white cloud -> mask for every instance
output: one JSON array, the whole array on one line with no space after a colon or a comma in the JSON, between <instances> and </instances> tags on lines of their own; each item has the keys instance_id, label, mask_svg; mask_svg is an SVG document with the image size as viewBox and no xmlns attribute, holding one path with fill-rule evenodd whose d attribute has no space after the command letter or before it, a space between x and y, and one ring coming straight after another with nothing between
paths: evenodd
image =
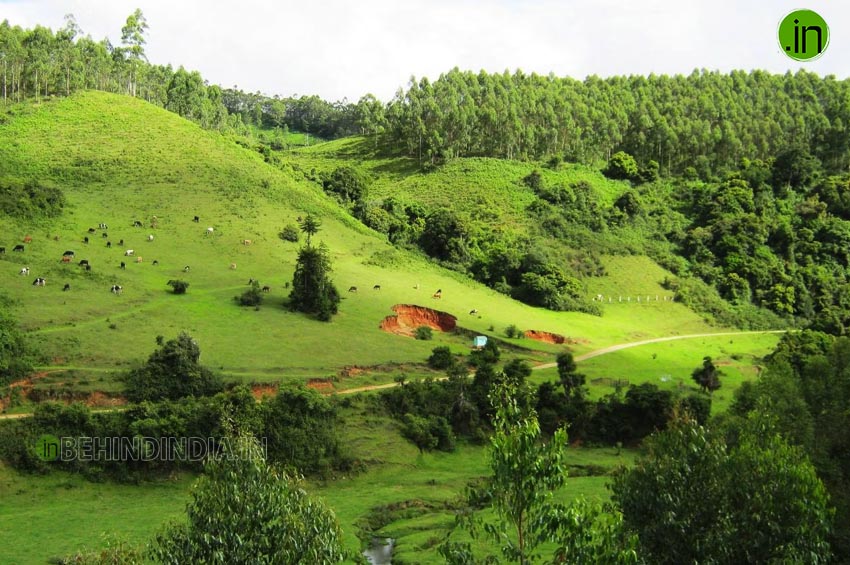
<instances>
[{"instance_id":1,"label":"white cloud","mask_svg":"<svg viewBox=\"0 0 850 565\"><path fill-rule=\"evenodd\" d=\"M125 18L136 8L141 8L149 23L147 53L151 62L199 70L210 82L273 94L317 94L331 100L355 100L369 91L385 101L413 75L433 78L454 67L495 72L520 68L529 73L567 75L581 79L588 75L688 73L695 68L727 70L761 68L780 73L801 68L846 79L850 74L850 60L842 56L850 28L850 3L819 0L810 3L830 24L832 38L828 52L819 60L808 64L794 63L781 53L775 39L777 22L789 10L801 7L796 0L737 2L729 0L568 1L544 0L316 0L312 2L245 0L238 2L191 0L39 0L0 2L0 16L15 25L61 27L64 14L73 12L84 32L118 43Z\"/></svg>"}]
</instances>

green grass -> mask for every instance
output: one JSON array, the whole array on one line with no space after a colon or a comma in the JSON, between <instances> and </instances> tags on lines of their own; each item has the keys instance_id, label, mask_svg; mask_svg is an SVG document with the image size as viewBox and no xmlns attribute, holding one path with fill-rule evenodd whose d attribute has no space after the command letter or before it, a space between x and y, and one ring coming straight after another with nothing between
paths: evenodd
<instances>
[{"instance_id":1,"label":"green grass","mask_svg":"<svg viewBox=\"0 0 850 565\"><path fill-rule=\"evenodd\" d=\"M634 317L634 309L611 307L602 318L573 313L559 313L528 307L407 252L394 249L382 238L360 225L325 196L317 185L265 164L258 154L160 109L128 97L89 92L42 105L0 125L0 176L32 177L62 186L70 202L64 215L55 221L26 222L0 218L1 243L9 247L28 234L34 238L24 254L8 253L0 259L0 286L20 303L23 323L45 353L45 365L75 367L74 379L93 381L146 359L158 334L169 337L187 330L201 343L202 362L240 380L272 381L334 376L347 366L376 367L423 362L432 348L446 341L462 349L461 343L443 335L428 343L388 334L377 328L395 303L409 303L438 308L458 316L460 326L481 334L498 335L510 324L586 339L576 347L577 353L630 339L707 329L700 318L678 304L651 305ZM284 309L298 245L281 241L276 233L305 212L318 213L324 224L316 239L329 245L334 264L333 278L344 295L339 314L328 325ZM250 276L273 288L260 311L237 307L232 299L243 291ZM531 164L473 162L486 176L513 178ZM66 248L92 263L92 272L59 261ZM191 283L186 295L174 296L165 283L175 277ZM86 230L106 221L112 249L107 249L99 230L91 236ZM138 264L123 256L123 249L133 249L145 262ZM555 353L557 348L524 340L524 346ZM33 288L30 280L37 275L47 278L47 287ZM108 292L112 283L124 286L122 297ZM444 173L463 177L461 163ZM23 265L32 269L30 278L16 274ZM378 369L373 372L390 382L394 375ZM440 302L430 298L436 288L444 290ZM611 287L625 285L614 280L630 273L612 275ZM146 227L153 215L158 216L158 228ZM506 179L506 190L525 191ZM131 227L135 218L144 221L146 228ZM345 293L348 286L359 286L360 293ZM342 147L358 140L331 142ZM214 236L206 236L207 225L215 228ZM69 283L72 291L62 292L62 284ZM467 315L475 307L481 316Z\"/></svg>"},{"instance_id":2,"label":"green grass","mask_svg":"<svg viewBox=\"0 0 850 565\"><path fill-rule=\"evenodd\" d=\"M144 545L167 521L183 518L192 476L182 476L170 481L164 480L136 486L107 483L91 483L78 476L57 472L46 476L22 475L14 472L0 465L0 552L4 564L29 565L35 563L46 563L49 557L66 556L78 551L103 548L107 537L123 540L132 545Z\"/></svg>"},{"instance_id":3,"label":"green grass","mask_svg":"<svg viewBox=\"0 0 850 565\"><path fill-rule=\"evenodd\" d=\"M745 381L751 381L757 378L763 358L774 349L782 334L745 334L696 338L655 343L617 351L583 361L578 364L580 372L586 375L591 398L599 398L615 391L614 382L627 380L630 385L653 383L663 389L683 393L697 392L700 388L691 380L691 372L702 364L703 357L710 356L722 372L720 389L712 394L712 415L726 410L733 399L734 391ZM557 369L543 369L533 374L532 382L538 383L549 380L557 380Z\"/></svg>"}]
</instances>

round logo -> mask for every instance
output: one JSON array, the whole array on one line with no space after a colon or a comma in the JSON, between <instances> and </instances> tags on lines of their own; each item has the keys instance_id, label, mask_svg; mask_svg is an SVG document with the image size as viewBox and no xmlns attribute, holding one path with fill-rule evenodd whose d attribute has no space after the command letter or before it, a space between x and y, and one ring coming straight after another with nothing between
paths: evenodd
<instances>
[{"instance_id":1,"label":"round logo","mask_svg":"<svg viewBox=\"0 0 850 565\"><path fill-rule=\"evenodd\" d=\"M60 443L58 438L51 434L44 434L37 439L35 446L35 452L37 457L43 461L47 462L59 459Z\"/></svg>"},{"instance_id":2,"label":"round logo","mask_svg":"<svg viewBox=\"0 0 850 565\"><path fill-rule=\"evenodd\" d=\"M796 61L811 61L820 57L825 51L829 42L829 29L824 19L814 11L806 9L799 9L791 12L782 19L778 27L778 39L780 47L787 56Z\"/></svg>"}]
</instances>

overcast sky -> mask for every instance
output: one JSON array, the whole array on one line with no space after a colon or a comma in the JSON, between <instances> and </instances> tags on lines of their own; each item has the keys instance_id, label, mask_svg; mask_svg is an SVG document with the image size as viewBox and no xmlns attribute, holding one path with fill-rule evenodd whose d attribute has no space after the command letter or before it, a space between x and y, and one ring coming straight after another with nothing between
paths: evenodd
<instances>
[{"instance_id":1,"label":"overcast sky","mask_svg":"<svg viewBox=\"0 0 850 565\"><path fill-rule=\"evenodd\" d=\"M84 33L119 44L121 27L136 8L141 8L149 24L146 52L150 62L199 71L211 83L281 96L317 94L331 101L347 97L350 102L369 92L386 101L413 76L434 78L456 66L464 70L501 72L506 69L579 78L625 74L687 74L696 68L725 71L758 68L780 73L804 68L822 75L833 74L842 79L850 77L850 3L845 0L742 0L586 0L319 0L281 1L247 0L0 0L0 18L29 29L38 23L56 30L62 26L64 14L73 13ZM786 13L797 8L811 8L822 15L830 27L830 45L820 60L798 64L782 54L776 39L777 24Z\"/></svg>"}]
</instances>

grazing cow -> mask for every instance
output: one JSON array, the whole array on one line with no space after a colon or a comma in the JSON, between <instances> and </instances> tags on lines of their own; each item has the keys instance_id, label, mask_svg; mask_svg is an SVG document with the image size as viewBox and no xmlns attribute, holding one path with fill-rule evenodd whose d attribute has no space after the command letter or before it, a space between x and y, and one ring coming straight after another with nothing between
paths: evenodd
<instances>
[{"instance_id":1,"label":"grazing cow","mask_svg":"<svg viewBox=\"0 0 850 565\"><path fill-rule=\"evenodd\" d=\"M474 315L478 314L478 313L477 309L473 309L469 311L469 315Z\"/></svg>"},{"instance_id":2,"label":"grazing cow","mask_svg":"<svg viewBox=\"0 0 850 565\"><path fill-rule=\"evenodd\" d=\"M74 258L75 256L75 252L71 250L68 250L63 253L63 256Z\"/></svg>"},{"instance_id":3,"label":"grazing cow","mask_svg":"<svg viewBox=\"0 0 850 565\"><path fill-rule=\"evenodd\" d=\"M134 251L133 249L129 249L125 251L124 256L130 256L134 255Z\"/></svg>"},{"instance_id":4,"label":"grazing cow","mask_svg":"<svg viewBox=\"0 0 850 565\"><path fill-rule=\"evenodd\" d=\"M32 242L32 238L30 235L26 235L23 240L23 243L30 243Z\"/></svg>"},{"instance_id":5,"label":"grazing cow","mask_svg":"<svg viewBox=\"0 0 850 565\"><path fill-rule=\"evenodd\" d=\"M4 247L0 247L0 254L5 254L6 252L6 248Z\"/></svg>"},{"instance_id":6,"label":"grazing cow","mask_svg":"<svg viewBox=\"0 0 850 565\"><path fill-rule=\"evenodd\" d=\"M142 222L138 220L134 220L133 225L133 227L143 227L142 224Z\"/></svg>"},{"instance_id":7,"label":"grazing cow","mask_svg":"<svg viewBox=\"0 0 850 565\"><path fill-rule=\"evenodd\" d=\"M108 239L108 233L106 232L102 232L102 238L106 239L107 237Z\"/></svg>"},{"instance_id":8,"label":"grazing cow","mask_svg":"<svg viewBox=\"0 0 850 565\"><path fill-rule=\"evenodd\" d=\"M31 270L27 267L22 267L19 273L21 275L28 275L30 271Z\"/></svg>"},{"instance_id":9,"label":"grazing cow","mask_svg":"<svg viewBox=\"0 0 850 565\"><path fill-rule=\"evenodd\" d=\"M377 284L373 286L373 290L381 290L381 285Z\"/></svg>"},{"instance_id":10,"label":"grazing cow","mask_svg":"<svg viewBox=\"0 0 850 565\"><path fill-rule=\"evenodd\" d=\"M352 286L347 290L350 292L357 292L357 290L358 290L356 286Z\"/></svg>"},{"instance_id":11,"label":"grazing cow","mask_svg":"<svg viewBox=\"0 0 850 565\"><path fill-rule=\"evenodd\" d=\"M441 295L442 293L441 289L438 289L432 296L433 299L441 299Z\"/></svg>"},{"instance_id":12,"label":"grazing cow","mask_svg":"<svg viewBox=\"0 0 850 565\"><path fill-rule=\"evenodd\" d=\"M267 286L263 286L262 291L267 293L271 291L270 286L266 285Z\"/></svg>"},{"instance_id":13,"label":"grazing cow","mask_svg":"<svg viewBox=\"0 0 850 565\"><path fill-rule=\"evenodd\" d=\"M63 293L64 291L68 291L72 288L71 287L69 283L65 283L63 289Z\"/></svg>"},{"instance_id":14,"label":"grazing cow","mask_svg":"<svg viewBox=\"0 0 850 565\"><path fill-rule=\"evenodd\" d=\"M107 248L111 248L112 246L112 245L111 241L107 241L106 246Z\"/></svg>"},{"instance_id":15,"label":"grazing cow","mask_svg":"<svg viewBox=\"0 0 850 565\"><path fill-rule=\"evenodd\" d=\"M98 229L108 229L108 225L106 223L101 222L98 227L100 228Z\"/></svg>"},{"instance_id":16,"label":"grazing cow","mask_svg":"<svg viewBox=\"0 0 850 565\"><path fill-rule=\"evenodd\" d=\"M232 270L235 270L237 267L236 263L231 263L229 268Z\"/></svg>"},{"instance_id":17,"label":"grazing cow","mask_svg":"<svg viewBox=\"0 0 850 565\"><path fill-rule=\"evenodd\" d=\"M154 239L154 235L150 234L149 233L147 240L148 242L152 242Z\"/></svg>"},{"instance_id":18,"label":"grazing cow","mask_svg":"<svg viewBox=\"0 0 850 565\"><path fill-rule=\"evenodd\" d=\"M84 244L88 244L89 243L89 239L87 235L85 238L84 236L83 242Z\"/></svg>"},{"instance_id":19,"label":"grazing cow","mask_svg":"<svg viewBox=\"0 0 850 565\"><path fill-rule=\"evenodd\" d=\"M85 259L84 259L79 262L79 266L84 266L89 265L89 260Z\"/></svg>"},{"instance_id":20,"label":"grazing cow","mask_svg":"<svg viewBox=\"0 0 850 565\"><path fill-rule=\"evenodd\" d=\"M252 285L255 282L257 282L253 277L251 278L249 278L248 285Z\"/></svg>"},{"instance_id":21,"label":"grazing cow","mask_svg":"<svg viewBox=\"0 0 850 565\"><path fill-rule=\"evenodd\" d=\"M91 227L88 229L88 233L90 234L94 234L96 231L97 230L93 227Z\"/></svg>"},{"instance_id":22,"label":"grazing cow","mask_svg":"<svg viewBox=\"0 0 850 565\"><path fill-rule=\"evenodd\" d=\"M124 240L122 239L120 239L118 245L120 246L124 246Z\"/></svg>"},{"instance_id":23,"label":"grazing cow","mask_svg":"<svg viewBox=\"0 0 850 565\"><path fill-rule=\"evenodd\" d=\"M208 236L213 234L214 232L214 228L212 227L208 227L206 230L206 235Z\"/></svg>"},{"instance_id":24,"label":"grazing cow","mask_svg":"<svg viewBox=\"0 0 850 565\"><path fill-rule=\"evenodd\" d=\"M190 267L191 266L187 265L183 268L183 272L189 273L188 272L190 271Z\"/></svg>"},{"instance_id":25,"label":"grazing cow","mask_svg":"<svg viewBox=\"0 0 850 565\"><path fill-rule=\"evenodd\" d=\"M71 259L71 257L69 256L63 256L61 260L63 264L64 263L70 263Z\"/></svg>"},{"instance_id":26,"label":"grazing cow","mask_svg":"<svg viewBox=\"0 0 850 565\"><path fill-rule=\"evenodd\" d=\"M111 286L111 291L112 293L117 295L122 293L123 289L123 287L115 284Z\"/></svg>"},{"instance_id":27,"label":"grazing cow","mask_svg":"<svg viewBox=\"0 0 850 565\"><path fill-rule=\"evenodd\" d=\"M252 244L252 240L248 239L244 239L242 242L243 245L248 246Z\"/></svg>"},{"instance_id":28,"label":"grazing cow","mask_svg":"<svg viewBox=\"0 0 850 565\"><path fill-rule=\"evenodd\" d=\"M158 260L153 260L152 265L154 266L158 266L159 264Z\"/></svg>"},{"instance_id":29,"label":"grazing cow","mask_svg":"<svg viewBox=\"0 0 850 565\"><path fill-rule=\"evenodd\" d=\"M143 262L143 258L140 256L138 257L136 257L136 263L138 264Z\"/></svg>"},{"instance_id":30,"label":"grazing cow","mask_svg":"<svg viewBox=\"0 0 850 565\"><path fill-rule=\"evenodd\" d=\"M193 222L198 223L200 219L199 216L195 215L193 219Z\"/></svg>"},{"instance_id":31,"label":"grazing cow","mask_svg":"<svg viewBox=\"0 0 850 565\"><path fill-rule=\"evenodd\" d=\"M13 248L13 252L24 252L25 248L24 245L20 244L18 244Z\"/></svg>"},{"instance_id":32,"label":"grazing cow","mask_svg":"<svg viewBox=\"0 0 850 565\"><path fill-rule=\"evenodd\" d=\"M85 270L87 271L91 271L91 266L89 265L85 265Z\"/></svg>"},{"instance_id":33,"label":"grazing cow","mask_svg":"<svg viewBox=\"0 0 850 565\"><path fill-rule=\"evenodd\" d=\"M45 286L46 282L47 281L43 278L39 277L32 282L33 286Z\"/></svg>"},{"instance_id":34,"label":"grazing cow","mask_svg":"<svg viewBox=\"0 0 850 565\"><path fill-rule=\"evenodd\" d=\"M125 261L124 263L123 260L120 264L120 269L125 269L126 267Z\"/></svg>"}]
</instances>

